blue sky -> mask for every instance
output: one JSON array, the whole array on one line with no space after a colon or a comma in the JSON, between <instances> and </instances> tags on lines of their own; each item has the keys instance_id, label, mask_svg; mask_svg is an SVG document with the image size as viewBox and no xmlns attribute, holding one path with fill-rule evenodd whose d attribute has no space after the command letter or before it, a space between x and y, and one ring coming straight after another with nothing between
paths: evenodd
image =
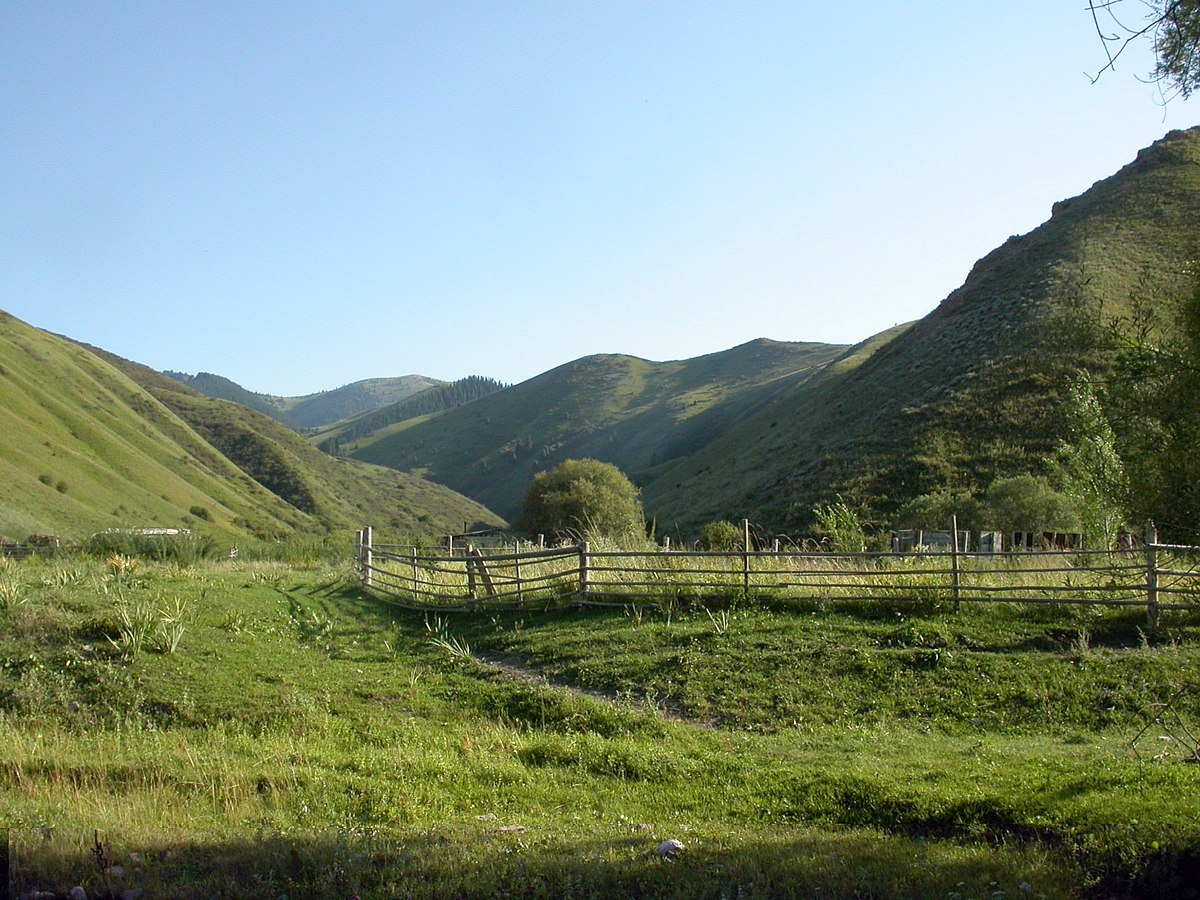
<instances>
[{"instance_id":1,"label":"blue sky","mask_svg":"<svg viewBox=\"0 0 1200 900\"><path fill-rule=\"evenodd\" d=\"M1135 47L1095 85L1104 56L1084 0L1014 0L1004 3L614 2L75 2L6 0L0 17L0 307L29 322L157 368L220 373L258 391L294 396L364 378L417 373L449 380L476 373L515 383L588 353L619 352L659 360L693 357L759 337L851 343L932 310L990 249L1048 219L1052 202L1081 193L1169 130L1196 124L1196 101L1162 103L1143 77L1152 64L1147 48Z\"/></svg>"}]
</instances>

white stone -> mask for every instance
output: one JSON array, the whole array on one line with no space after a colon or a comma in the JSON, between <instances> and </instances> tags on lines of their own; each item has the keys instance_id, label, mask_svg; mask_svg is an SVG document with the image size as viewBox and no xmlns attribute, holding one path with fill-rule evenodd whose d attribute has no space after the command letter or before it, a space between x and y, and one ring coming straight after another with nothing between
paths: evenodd
<instances>
[{"instance_id":1,"label":"white stone","mask_svg":"<svg viewBox=\"0 0 1200 900\"><path fill-rule=\"evenodd\" d=\"M657 849L656 852L660 857L669 858L686 849L682 842L676 839L670 839L662 842Z\"/></svg>"}]
</instances>

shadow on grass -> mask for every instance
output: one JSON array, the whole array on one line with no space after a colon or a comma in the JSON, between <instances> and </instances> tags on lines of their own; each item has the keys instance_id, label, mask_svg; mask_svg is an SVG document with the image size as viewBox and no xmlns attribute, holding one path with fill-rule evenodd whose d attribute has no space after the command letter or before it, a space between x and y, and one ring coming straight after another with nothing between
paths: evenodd
<instances>
[{"instance_id":1,"label":"shadow on grass","mask_svg":"<svg viewBox=\"0 0 1200 900\"><path fill-rule=\"evenodd\" d=\"M412 835L342 833L270 834L240 839L125 844L117 836L101 837L114 868L102 871L97 867L91 833L71 842L58 834L13 833L15 896L27 896L34 890L67 896L74 886L83 886L89 897L120 896L123 891L141 890L145 897L499 897L907 897L1078 896L1079 877L1068 863L1036 846L1013 844L1001 847L953 842L916 841L862 830L828 831L797 829L785 834L703 837L681 833L686 848L673 860L654 852L666 834L648 826L629 826L624 834L567 841L495 822L471 824Z\"/></svg>"}]
</instances>

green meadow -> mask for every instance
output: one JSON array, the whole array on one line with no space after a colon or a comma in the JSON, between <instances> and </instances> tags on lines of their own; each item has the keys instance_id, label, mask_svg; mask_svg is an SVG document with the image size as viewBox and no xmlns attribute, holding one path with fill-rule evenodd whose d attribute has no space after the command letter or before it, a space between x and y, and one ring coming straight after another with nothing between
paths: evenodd
<instances>
[{"instance_id":1,"label":"green meadow","mask_svg":"<svg viewBox=\"0 0 1200 900\"><path fill-rule=\"evenodd\" d=\"M954 897L1178 896L1192 886L1200 848L1200 767L1194 763L1200 696L1194 688L1200 655L1200 616L1170 612L1151 630L1140 613L1056 607L825 604L783 610L751 603L424 617L363 593L337 550L300 561L151 562L121 555L7 561L0 570L0 821L8 828L14 889L113 895L141 889L145 896ZM668 839L683 843L674 857L655 852Z\"/></svg>"}]
</instances>

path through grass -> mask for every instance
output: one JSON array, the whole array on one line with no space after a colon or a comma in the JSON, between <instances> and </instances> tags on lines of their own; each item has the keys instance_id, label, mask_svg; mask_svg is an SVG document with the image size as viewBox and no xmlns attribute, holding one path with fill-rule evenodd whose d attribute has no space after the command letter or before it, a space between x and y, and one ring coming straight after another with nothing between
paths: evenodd
<instances>
[{"instance_id":1,"label":"path through grass","mask_svg":"<svg viewBox=\"0 0 1200 900\"><path fill-rule=\"evenodd\" d=\"M437 643L423 618L360 595L345 570L243 563L180 568L30 561L0 573L19 601L0 609L0 817L12 836L18 889L143 888L148 896L447 896L1074 896L1090 891L1119 895L1182 877L1197 848L1197 769L1131 743L1150 705L1197 670L1197 622L1175 617L1151 635L1126 618L1028 611L901 614L891 610L736 608L721 631L703 609L571 612L451 618L443 629L479 655L515 656L575 691L515 678ZM178 645L120 648L120 605L142 603L165 612L185 609ZM125 875L96 867L97 833ZM687 847L673 862L653 852L670 837ZM689 725L657 711L674 709L702 723ZM1197 721L1194 695L1179 710Z\"/></svg>"}]
</instances>

